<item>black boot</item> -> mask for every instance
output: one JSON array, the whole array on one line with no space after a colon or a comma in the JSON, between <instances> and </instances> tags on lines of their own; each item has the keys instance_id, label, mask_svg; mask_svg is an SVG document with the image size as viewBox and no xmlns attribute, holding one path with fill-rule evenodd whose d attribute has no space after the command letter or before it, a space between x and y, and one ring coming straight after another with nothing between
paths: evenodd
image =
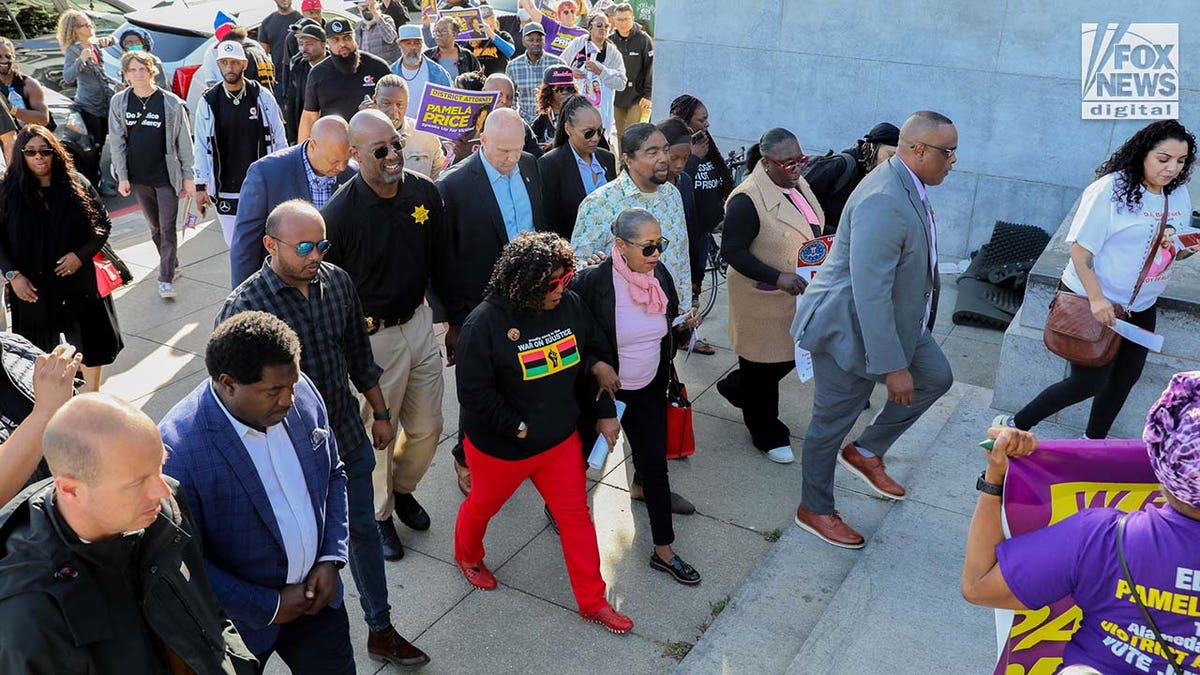
<instances>
[{"instance_id":1,"label":"black boot","mask_svg":"<svg viewBox=\"0 0 1200 675\"><path fill-rule=\"evenodd\" d=\"M396 531L390 516L387 520L376 522L381 536L383 555L384 559L390 561L396 561L401 560L404 556L404 548L400 539Z\"/></svg>"},{"instance_id":2,"label":"black boot","mask_svg":"<svg viewBox=\"0 0 1200 675\"><path fill-rule=\"evenodd\" d=\"M413 530L424 531L429 529L431 522L429 516L412 494L394 492L395 505L394 510L396 514L405 525Z\"/></svg>"}]
</instances>

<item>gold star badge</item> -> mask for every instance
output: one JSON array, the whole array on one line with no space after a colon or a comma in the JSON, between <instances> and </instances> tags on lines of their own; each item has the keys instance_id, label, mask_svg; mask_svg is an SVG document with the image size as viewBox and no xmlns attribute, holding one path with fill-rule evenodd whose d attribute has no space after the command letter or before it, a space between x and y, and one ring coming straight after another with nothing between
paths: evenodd
<instances>
[{"instance_id":1,"label":"gold star badge","mask_svg":"<svg viewBox=\"0 0 1200 675\"><path fill-rule=\"evenodd\" d=\"M429 210L423 205L417 205L411 215L411 216L417 224L423 224L428 221L429 214Z\"/></svg>"}]
</instances>

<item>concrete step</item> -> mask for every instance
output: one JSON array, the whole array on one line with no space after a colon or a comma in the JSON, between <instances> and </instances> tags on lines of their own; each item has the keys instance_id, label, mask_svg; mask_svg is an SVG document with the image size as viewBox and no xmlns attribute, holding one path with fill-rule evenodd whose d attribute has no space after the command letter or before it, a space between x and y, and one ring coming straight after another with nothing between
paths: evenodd
<instances>
[{"instance_id":1,"label":"concrete step","mask_svg":"<svg viewBox=\"0 0 1200 675\"><path fill-rule=\"evenodd\" d=\"M851 551L830 546L792 525L785 528L780 539L746 577L725 608L678 667L677 673L714 673L732 672L783 673L792 665L797 654L843 587L843 582L875 544L877 534L895 503L869 496L865 487L855 478L839 469L835 483L839 512L870 541L863 551ZM973 403L985 407L991 391L958 383L905 434L888 453L889 472L905 485L917 483L922 469L937 450L937 445L929 443L950 420L964 396L971 395Z\"/></svg>"}]
</instances>

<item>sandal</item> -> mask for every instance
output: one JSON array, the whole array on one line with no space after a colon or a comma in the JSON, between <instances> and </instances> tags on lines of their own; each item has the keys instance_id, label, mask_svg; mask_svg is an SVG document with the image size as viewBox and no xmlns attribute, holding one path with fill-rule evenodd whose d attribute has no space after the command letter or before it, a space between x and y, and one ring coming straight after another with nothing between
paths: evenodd
<instances>
[{"instance_id":1,"label":"sandal","mask_svg":"<svg viewBox=\"0 0 1200 675\"><path fill-rule=\"evenodd\" d=\"M701 339L698 339L695 346L692 351L697 354L706 355L716 355L716 350L714 346Z\"/></svg>"}]
</instances>

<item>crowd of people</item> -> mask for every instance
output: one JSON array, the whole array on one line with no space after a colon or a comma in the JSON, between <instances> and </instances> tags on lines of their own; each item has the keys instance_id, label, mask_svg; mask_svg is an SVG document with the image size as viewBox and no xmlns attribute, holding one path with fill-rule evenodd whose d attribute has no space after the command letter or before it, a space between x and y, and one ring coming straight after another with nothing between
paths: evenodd
<instances>
[{"instance_id":1,"label":"crowd of people","mask_svg":"<svg viewBox=\"0 0 1200 675\"><path fill-rule=\"evenodd\" d=\"M584 456L598 440L611 448L623 432L631 455L630 496L646 505L653 542L647 564L683 585L700 584L702 573L680 555L701 543L677 543L673 519L697 508L671 488L666 456L666 394L676 352L715 353L695 332L703 320L697 307L712 234L719 229L728 273L729 335L739 363L716 387L742 414L751 445L772 463L795 462L789 427L780 419L779 385L795 367L816 384L802 461L803 487L794 523L831 545L860 549L866 542L835 510L833 480L839 463L884 499L903 500L908 492L886 472L883 455L952 385L951 367L932 335L939 284L936 217L930 196L957 162L958 132L952 120L934 111L915 111L900 127L880 122L844 152L813 159L790 129L769 128L746 154L747 178L738 184L709 130L709 109L686 93L651 123L653 44L627 5L601 1L585 14L575 0L560 0L551 16L522 0L518 43L485 4L469 41L453 18L425 15L417 26L397 0L359 2L360 21L322 17L320 0L278 0L253 41L231 20L221 25L194 122L186 103L165 88L147 35L119 35L121 84L107 78L90 18L74 10L63 13L58 35L84 119L97 143L109 142L117 191L137 197L160 255L158 295L173 299L180 265L175 224L184 199L214 210L230 254L231 286L204 353L209 377L156 424L129 404L100 393L100 372L123 348L115 305L95 272L103 265L110 223L94 176L84 176L48 128L36 81L18 73L11 43L0 42L0 82L20 91L9 169L0 183L0 255L13 331L44 351L33 372L34 410L0 449L0 498L14 498L0 513L1 569L27 570L0 584L0 616L38 616L0 637L0 670L57 672L71 664L130 672L258 672L274 653L296 672L354 672L354 657L339 570L349 566L368 629L368 656L408 668L430 660L392 625L385 564L405 557L401 533L434 526L416 496L444 430L455 429L454 476L465 498L454 524L454 560L469 585L497 589L482 542L490 520L528 477L545 501L545 513L558 535L581 618L625 634L635 623L608 602L586 487ZM1135 325L1153 328L1153 303L1177 254L1143 282L1124 267L1154 224L1139 213L1191 213L1185 194L1196 142L1180 124L1150 124L1112 156L1077 216L1065 288L1089 295L1096 319L1107 324L1127 302ZM1026 429L1067 404L1097 396L1089 437L1103 438L1141 369L1146 353L1124 344L1113 366L1076 372L999 426ZM415 127L420 93L427 82L499 94L476 139L441 139ZM795 270L801 246L834 234L830 256L811 280ZM127 629L114 634L60 595L108 604ZM844 441L879 383L889 399L860 437ZM454 365L460 418L443 417L444 365ZM1029 437L1008 429L995 456L1027 453ZM563 25L584 30L555 57L545 47ZM89 393L70 397L77 369Z\"/></svg>"}]
</instances>

